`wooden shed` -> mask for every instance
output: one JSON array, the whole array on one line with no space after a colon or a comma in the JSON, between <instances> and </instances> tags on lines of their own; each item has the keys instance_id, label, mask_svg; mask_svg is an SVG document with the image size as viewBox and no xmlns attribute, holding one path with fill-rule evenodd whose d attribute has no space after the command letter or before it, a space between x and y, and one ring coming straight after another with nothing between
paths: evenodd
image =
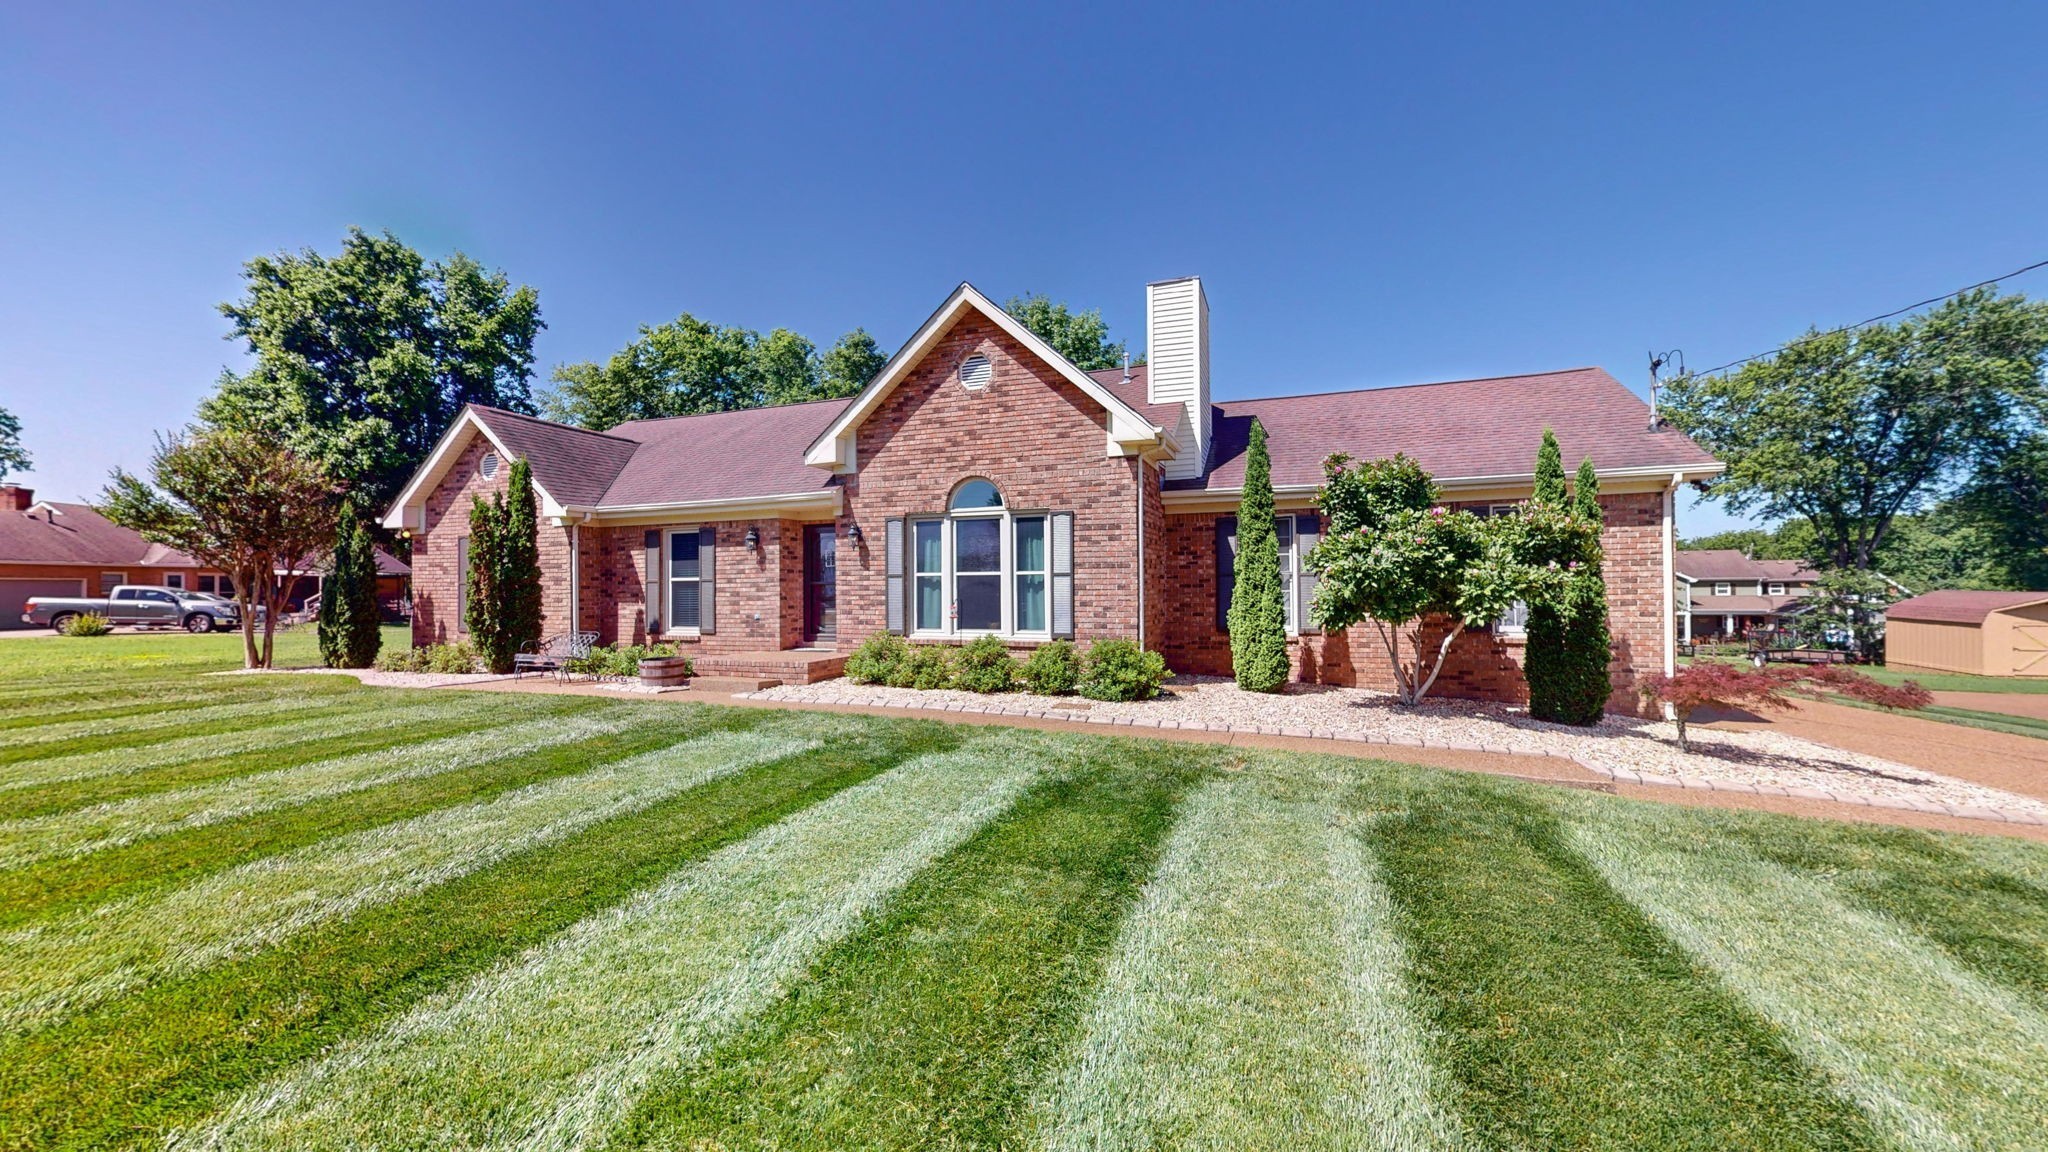
<instances>
[{"instance_id":1,"label":"wooden shed","mask_svg":"<svg viewBox=\"0 0 2048 1152\"><path fill-rule=\"evenodd\" d=\"M2048 592L1947 590L1932 592L1897 603L1886 610L1886 663L1889 667L1998 676L2048 677Z\"/></svg>"}]
</instances>

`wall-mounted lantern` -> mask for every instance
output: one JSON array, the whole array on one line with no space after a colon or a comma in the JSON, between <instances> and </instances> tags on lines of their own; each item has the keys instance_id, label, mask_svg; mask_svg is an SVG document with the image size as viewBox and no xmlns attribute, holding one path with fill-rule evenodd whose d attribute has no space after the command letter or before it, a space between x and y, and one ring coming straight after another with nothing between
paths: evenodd
<instances>
[{"instance_id":1,"label":"wall-mounted lantern","mask_svg":"<svg viewBox=\"0 0 2048 1152\"><path fill-rule=\"evenodd\" d=\"M751 525L747 528L744 538L744 546L751 551L758 551L760 546L760 534L757 526Z\"/></svg>"}]
</instances>

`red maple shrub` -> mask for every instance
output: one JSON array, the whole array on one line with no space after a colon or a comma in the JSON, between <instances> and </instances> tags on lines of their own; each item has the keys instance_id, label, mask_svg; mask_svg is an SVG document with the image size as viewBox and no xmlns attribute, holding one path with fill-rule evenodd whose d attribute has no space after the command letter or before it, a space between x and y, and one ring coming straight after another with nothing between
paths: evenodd
<instances>
[{"instance_id":1,"label":"red maple shrub","mask_svg":"<svg viewBox=\"0 0 2048 1152\"><path fill-rule=\"evenodd\" d=\"M1891 710L1923 708L1932 702L1931 694L1914 680L1891 686L1841 665L1751 667L1719 662L1699 662L1670 675L1658 674L1645 678L1638 690L1644 700L1668 706L1675 720L1679 750L1689 751L1687 724L1694 711L1703 707L1787 710L1794 707L1787 694L1798 693L1813 696L1832 693Z\"/></svg>"}]
</instances>

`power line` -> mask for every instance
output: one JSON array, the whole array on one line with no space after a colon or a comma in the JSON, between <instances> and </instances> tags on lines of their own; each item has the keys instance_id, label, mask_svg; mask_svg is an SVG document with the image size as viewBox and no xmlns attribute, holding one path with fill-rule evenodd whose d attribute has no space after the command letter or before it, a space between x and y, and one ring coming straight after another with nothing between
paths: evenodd
<instances>
[{"instance_id":1,"label":"power line","mask_svg":"<svg viewBox=\"0 0 2048 1152\"><path fill-rule=\"evenodd\" d=\"M1991 286L2029 272L2048 266L2048 260L2042 260L2003 275L1982 281L1948 293L1917 302L1871 318L1824 332L1798 338L1771 350L1746 357L1691 375L1708 376L1736 367L1777 355L1797 344L1819 338L1848 332L1928 306L1977 289Z\"/></svg>"}]
</instances>

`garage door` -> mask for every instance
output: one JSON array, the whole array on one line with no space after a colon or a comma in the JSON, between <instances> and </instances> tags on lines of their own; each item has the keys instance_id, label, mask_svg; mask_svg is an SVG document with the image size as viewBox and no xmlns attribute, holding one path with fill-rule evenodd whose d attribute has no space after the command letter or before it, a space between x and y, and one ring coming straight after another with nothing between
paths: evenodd
<instances>
[{"instance_id":1,"label":"garage door","mask_svg":"<svg viewBox=\"0 0 2048 1152\"><path fill-rule=\"evenodd\" d=\"M29 597L77 597L82 595L83 581L76 579L12 579L0 578L0 630L22 629L32 627L21 620L22 606Z\"/></svg>"}]
</instances>

